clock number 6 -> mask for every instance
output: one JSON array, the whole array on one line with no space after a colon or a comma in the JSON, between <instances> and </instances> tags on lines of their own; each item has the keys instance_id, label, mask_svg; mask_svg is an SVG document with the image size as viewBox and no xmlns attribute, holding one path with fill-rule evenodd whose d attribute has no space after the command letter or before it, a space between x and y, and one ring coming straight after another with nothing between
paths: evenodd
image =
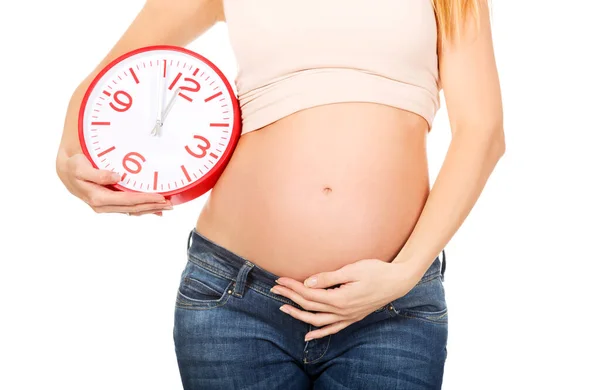
<instances>
[{"instance_id":1,"label":"clock number 6","mask_svg":"<svg viewBox=\"0 0 600 390\"><path fill-rule=\"evenodd\" d=\"M193 86L183 86L179 87L181 91L198 92L200 91L200 84L195 80L191 78L184 78L185 82L190 84ZM179 81L182 76L182 75L181 71L175 78L173 82L171 84L168 89L172 90ZM180 92L179 95L192 103L193 99L186 95Z\"/></svg>"},{"instance_id":2,"label":"clock number 6","mask_svg":"<svg viewBox=\"0 0 600 390\"><path fill-rule=\"evenodd\" d=\"M142 164L134 158L137 158L141 160L141 162L145 162L147 160L140 154L135 152L131 152L124 156L123 161L123 166L129 173L134 174L138 174L142 169ZM135 165L135 168L130 168L131 164Z\"/></svg>"},{"instance_id":3,"label":"clock number 6","mask_svg":"<svg viewBox=\"0 0 600 390\"><path fill-rule=\"evenodd\" d=\"M203 152L200 154L196 153L191 150L189 146L186 146L185 149L188 153L194 157L199 158L206 156L207 152L207 151L210 147L211 146L209 140L204 137L198 135L194 135L194 138L197 139L201 140L205 145L198 144L197 147Z\"/></svg>"},{"instance_id":4,"label":"clock number 6","mask_svg":"<svg viewBox=\"0 0 600 390\"><path fill-rule=\"evenodd\" d=\"M126 92L122 91L118 91L114 93L113 98L116 104L116 106L112 101L109 106L115 110L115 111L120 112L124 112L130 109L132 105L132 99L131 95ZM121 100L123 96L125 100Z\"/></svg>"}]
</instances>

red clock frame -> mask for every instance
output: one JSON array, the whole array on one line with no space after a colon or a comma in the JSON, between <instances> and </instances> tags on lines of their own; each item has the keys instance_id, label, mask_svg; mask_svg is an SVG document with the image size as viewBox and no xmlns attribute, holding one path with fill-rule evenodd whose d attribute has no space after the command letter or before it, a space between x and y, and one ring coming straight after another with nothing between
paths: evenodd
<instances>
[{"instance_id":1,"label":"red clock frame","mask_svg":"<svg viewBox=\"0 0 600 390\"><path fill-rule=\"evenodd\" d=\"M222 156L212 168L199 180L179 189L160 193L174 205L185 203L201 196L213 188L231 158L241 134L241 119L239 102L227 78L210 60L199 54L183 47L168 45L153 45L130 51L113 60L99 72L88 87L81 103L78 121L78 130L80 145L84 154L91 163L94 168L99 169L93 160L85 142L84 133L84 115L91 94L102 77L118 64L135 55L142 53L161 50L181 52L196 58L208 66L221 78L227 89L233 108L233 125L231 131L231 138ZM139 192L117 184L106 186L114 190L134 192Z\"/></svg>"}]
</instances>

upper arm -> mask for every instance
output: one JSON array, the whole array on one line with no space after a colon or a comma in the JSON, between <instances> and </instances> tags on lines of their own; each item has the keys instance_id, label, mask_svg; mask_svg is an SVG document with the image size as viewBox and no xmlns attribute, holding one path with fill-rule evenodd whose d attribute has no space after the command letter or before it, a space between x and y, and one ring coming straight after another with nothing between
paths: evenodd
<instances>
[{"instance_id":1,"label":"upper arm","mask_svg":"<svg viewBox=\"0 0 600 390\"><path fill-rule=\"evenodd\" d=\"M211 27L217 22L224 20L223 13L222 0L147 0L144 6L130 25L96 69L98 71L114 59L127 52L141 47L153 45L164 45L185 46Z\"/></svg>"},{"instance_id":2,"label":"upper arm","mask_svg":"<svg viewBox=\"0 0 600 390\"><path fill-rule=\"evenodd\" d=\"M493 47L488 5L486 0L478 0L480 5L479 20L479 29L477 29L477 21L473 16L465 21L463 32L459 38L443 47L439 56L439 70L441 87L444 94L451 127L453 133L470 129L477 131L492 129L502 129L503 123L503 114L499 81Z\"/></svg>"}]
</instances>

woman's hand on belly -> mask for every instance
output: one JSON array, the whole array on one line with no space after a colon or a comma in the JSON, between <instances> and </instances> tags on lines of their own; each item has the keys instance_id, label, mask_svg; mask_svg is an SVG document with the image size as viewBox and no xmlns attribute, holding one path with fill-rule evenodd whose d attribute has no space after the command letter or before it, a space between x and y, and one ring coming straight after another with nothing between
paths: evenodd
<instances>
[{"instance_id":1,"label":"woman's hand on belly","mask_svg":"<svg viewBox=\"0 0 600 390\"><path fill-rule=\"evenodd\" d=\"M292 278L282 277L277 280L278 286L273 287L272 292L287 297L307 310L301 310L289 305L284 305L280 307L282 311L302 321L322 328L309 332L305 337L305 341L336 333L353 323L359 321L382 306L407 294L419 281L419 276L402 263L391 263L375 259L365 259L347 265L333 272L323 272L308 278L303 284Z\"/></svg>"}]
</instances>

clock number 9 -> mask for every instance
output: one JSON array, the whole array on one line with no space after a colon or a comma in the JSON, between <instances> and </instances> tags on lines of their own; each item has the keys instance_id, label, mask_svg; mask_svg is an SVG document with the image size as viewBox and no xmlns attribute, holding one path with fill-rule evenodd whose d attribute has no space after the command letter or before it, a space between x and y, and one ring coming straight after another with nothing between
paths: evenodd
<instances>
[{"instance_id":1,"label":"clock number 9","mask_svg":"<svg viewBox=\"0 0 600 390\"><path fill-rule=\"evenodd\" d=\"M124 112L130 109L132 105L132 99L131 95L126 92L122 91L118 91L114 93L113 98L117 106L112 101L109 106L115 110L115 111L120 112ZM122 95L126 99L122 101Z\"/></svg>"},{"instance_id":2,"label":"clock number 9","mask_svg":"<svg viewBox=\"0 0 600 390\"><path fill-rule=\"evenodd\" d=\"M181 86L180 89L181 91L198 92L200 91L200 84L195 80L191 78L184 78L185 82L190 84L193 86ZM182 75L181 71L175 78L173 82L171 84L168 89L172 90L179 81L182 76ZM179 95L192 103L193 99L186 95L180 92Z\"/></svg>"},{"instance_id":3,"label":"clock number 9","mask_svg":"<svg viewBox=\"0 0 600 390\"><path fill-rule=\"evenodd\" d=\"M206 156L207 152L211 145L209 141L204 137L198 135L194 135L194 138L197 139L201 140L205 145L198 144L197 147L203 152L200 154L196 153L191 150L189 146L186 146L185 149L188 153L194 157L199 158Z\"/></svg>"},{"instance_id":4,"label":"clock number 9","mask_svg":"<svg viewBox=\"0 0 600 390\"><path fill-rule=\"evenodd\" d=\"M141 172L142 168L142 166L140 162L135 159L136 158L140 159L142 163L143 162L147 161L146 160L141 154L135 152L131 152L124 156L123 161L123 166L129 173L133 174L137 174ZM131 169L130 166L131 164L135 165L135 169Z\"/></svg>"}]
</instances>

